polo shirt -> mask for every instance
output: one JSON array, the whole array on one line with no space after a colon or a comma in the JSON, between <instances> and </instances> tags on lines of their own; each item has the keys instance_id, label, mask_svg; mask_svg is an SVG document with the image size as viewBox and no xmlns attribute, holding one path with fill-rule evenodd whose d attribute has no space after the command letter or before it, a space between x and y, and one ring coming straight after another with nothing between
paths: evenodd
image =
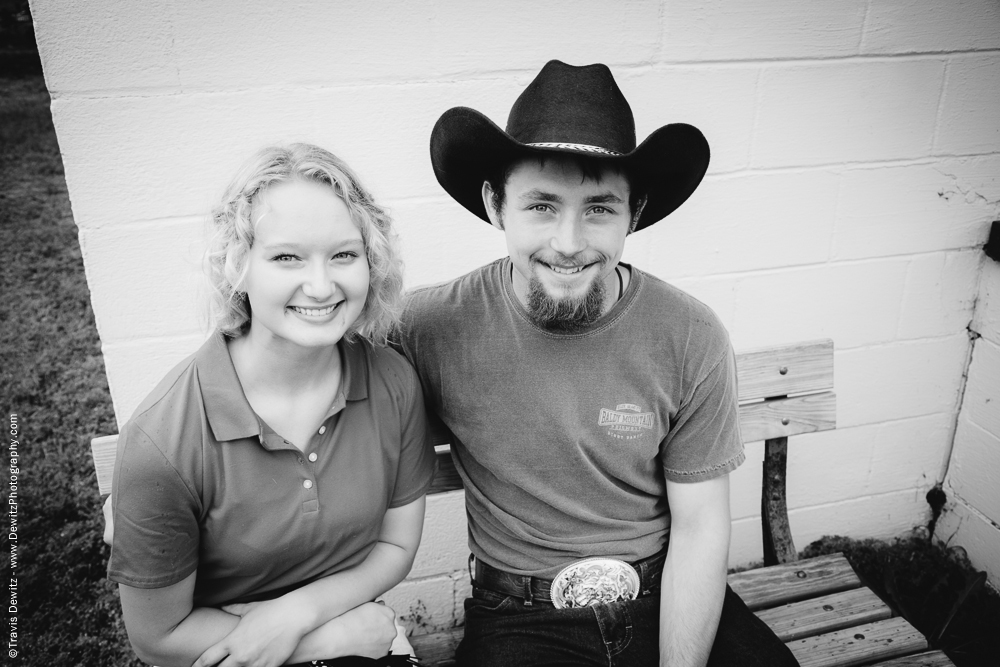
<instances>
[{"instance_id":1,"label":"polo shirt","mask_svg":"<svg viewBox=\"0 0 1000 667\"><path fill-rule=\"evenodd\" d=\"M194 606L212 606L274 598L297 587L361 563L375 546L386 510L413 502L427 491L433 474L434 458L419 382L410 364L395 351L360 340L339 342L343 376L340 392L303 452L259 419L245 397L223 335L217 332L193 355L172 369L140 406L119 435L112 496L115 529L108 571L110 580L138 588L159 588L177 583L196 571Z\"/></svg>"}]
</instances>

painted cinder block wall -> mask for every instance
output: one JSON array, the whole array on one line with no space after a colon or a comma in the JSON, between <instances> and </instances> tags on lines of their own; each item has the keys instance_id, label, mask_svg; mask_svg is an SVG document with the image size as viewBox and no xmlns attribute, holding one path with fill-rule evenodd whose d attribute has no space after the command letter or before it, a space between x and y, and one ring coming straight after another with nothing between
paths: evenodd
<instances>
[{"instance_id":1,"label":"painted cinder block wall","mask_svg":"<svg viewBox=\"0 0 1000 667\"><path fill-rule=\"evenodd\" d=\"M997 338L972 350L969 332L984 271L983 251L989 221L1000 217L1000 5L994 0L756 0L749 2L657 0L470 3L458 0L416 0L370 3L159 0L32 1L31 6L117 417L122 423L165 371L198 346L207 334L199 302L203 217L239 163L257 147L274 141L307 140L330 148L348 160L394 213L404 244L409 286L446 280L506 253L502 236L451 201L436 184L428 162L428 134L439 114L455 104L480 109L502 126L512 101L547 59L609 63L635 112L640 140L665 122L684 121L700 126L712 143L713 161L704 185L676 215L628 240L625 259L687 290L713 307L728 327L737 349L824 337L836 340L837 431L793 438L789 461L791 526L799 547L825 534L891 537L928 521L925 492L946 477L969 359L983 358L980 382L996 395ZM458 622L467 584L463 499L460 492L431 497L424 541L411 576L388 597L421 633ZM760 558L759 503L761 443L748 443L748 462L732 476L733 564ZM996 522L996 487L973 475L951 476L948 486ZM954 457L974 469L985 454L967 441ZM967 422L989 429L997 423L975 418L966 392ZM975 505L973 488L990 502Z\"/></svg>"},{"instance_id":2,"label":"painted cinder block wall","mask_svg":"<svg viewBox=\"0 0 1000 667\"><path fill-rule=\"evenodd\" d=\"M940 539L964 548L975 565L985 570L994 584L1000 581L1000 262L987 260L981 277L975 314L971 327L975 337L950 463L944 485L949 501L935 534ZM1000 182L993 186L993 198L1000 198Z\"/></svg>"}]
</instances>

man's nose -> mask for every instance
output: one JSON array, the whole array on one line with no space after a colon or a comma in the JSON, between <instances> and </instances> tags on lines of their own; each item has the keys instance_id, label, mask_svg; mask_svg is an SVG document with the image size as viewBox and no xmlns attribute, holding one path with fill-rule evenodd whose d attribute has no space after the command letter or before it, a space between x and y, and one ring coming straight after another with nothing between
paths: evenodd
<instances>
[{"instance_id":1,"label":"man's nose","mask_svg":"<svg viewBox=\"0 0 1000 667\"><path fill-rule=\"evenodd\" d=\"M550 241L550 245L553 250L567 256L572 256L585 249L586 245L581 222L575 215L565 215L557 224Z\"/></svg>"}]
</instances>

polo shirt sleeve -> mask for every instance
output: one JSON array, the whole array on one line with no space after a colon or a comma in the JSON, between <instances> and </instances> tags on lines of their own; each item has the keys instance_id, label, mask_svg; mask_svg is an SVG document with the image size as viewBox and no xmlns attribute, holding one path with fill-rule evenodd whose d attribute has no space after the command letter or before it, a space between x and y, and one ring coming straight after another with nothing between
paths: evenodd
<instances>
[{"instance_id":1,"label":"polo shirt sleeve","mask_svg":"<svg viewBox=\"0 0 1000 667\"><path fill-rule=\"evenodd\" d=\"M409 362L403 360L406 370L405 377L406 389L405 398L402 404L403 413L401 417L401 448L397 476L393 494L389 507L400 507L416 500L427 492L432 481L435 469L435 454L425 409L422 391L416 374Z\"/></svg>"},{"instance_id":2,"label":"polo shirt sleeve","mask_svg":"<svg viewBox=\"0 0 1000 667\"><path fill-rule=\"evenodd\" d=\"M739 418L734 354L728 344L714 363L709 363L708 370L694 386L687 399L681 406L671 426L662 455L662 462L666 479L673 482L691 483L705 481L725 475L736 469L745 459L739 428Z\"/></svg>"},{"instance_id":3,"label":"polo shirt sleeve","mask_svg":"<svg viewBox=\"0 0 1000 667\"><path fill-rule=\"evenodd\" d=\"M120 433L112 496L114 531L108 570L108 579L137 588L162 588L179 582L197 569L199 542L199 503L190 486L148 435L137 425L129 422Z\"/></svg>"}]
</instances>

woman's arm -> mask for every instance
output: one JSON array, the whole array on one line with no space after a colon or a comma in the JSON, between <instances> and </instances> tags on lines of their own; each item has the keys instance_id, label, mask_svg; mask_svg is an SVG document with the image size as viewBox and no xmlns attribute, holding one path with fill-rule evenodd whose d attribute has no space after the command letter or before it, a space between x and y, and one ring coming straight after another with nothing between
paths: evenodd
<instances>
[{"instance_id":1,"label":"woman's arm","mask_svg":"<svg viewBox=\"0 0 1000 667\"><path fill-rule=\"evenodd\" d=\"M206 649L194 667L209 667L230 656L235 660L220 663L226 667L233 665L279 665L285 661L300 662L334 657L339 645L330 646L331 632L324 624L386 592L404 578L412 565L420 539L424 517L425 497L421 497L409 504L388 510L385 515L377 543L364 561L354 567L320 579L273 600L246 606L237 605L228 608L243 615L226 636ZM257 657L263 655L282 655L279 662L256 662Z\"/></svg>"},{"instance_id":2,"label":"woman's arm","mask_svg":"<svg viewBox=\"0 0 1000 667\"><path fill-rule=\"evenodd\" d=\"M155 589L140 589L124 585L119 587L126 627L134 650L141 660L164 667L189 667L205 649L229 634L239 624L240 618L214 608L191 608L191 602L196 574L192 574L183 581L168 587ZM382 605L367 603L352 610L308 633L301 643L323 649L329 658L351 655L360 655L373 658L385 655L395 635L394 612ZM295 648L272 644L254 656L229 656L222 665L277 665L288 661L277 656Z\"/></svg>"}]
</instances>

